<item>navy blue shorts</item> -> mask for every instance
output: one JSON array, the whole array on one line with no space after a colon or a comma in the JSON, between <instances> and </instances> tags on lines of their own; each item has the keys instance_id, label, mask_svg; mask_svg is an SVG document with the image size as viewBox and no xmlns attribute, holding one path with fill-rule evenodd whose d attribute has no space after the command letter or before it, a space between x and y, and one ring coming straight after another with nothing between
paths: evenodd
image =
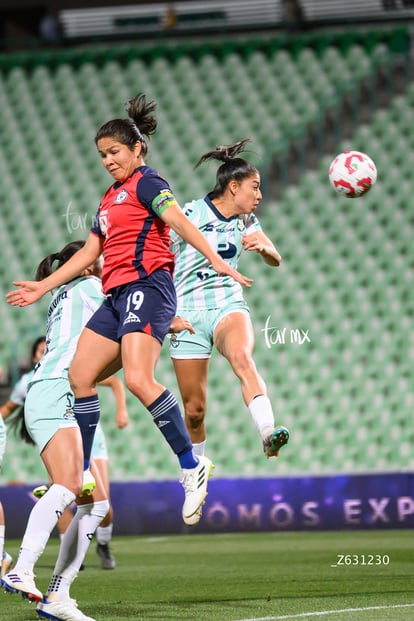
<instances>
[{"instance_id":1,"label":"navy blue shorts","mask_svg":"<svg viewBox=\"0 0 414 621\"><path fill-rule=\"evenodd\" d=\"M162 344L166 335L169 331L172 320L176 313L176 293L171 274L165 270L157 270L145 278L112 289L102 305L94 314L85 326L98 334L115 341L120 342L123 335L132 332L143 332L153 336Z\"/></svg>"}]
</instances>

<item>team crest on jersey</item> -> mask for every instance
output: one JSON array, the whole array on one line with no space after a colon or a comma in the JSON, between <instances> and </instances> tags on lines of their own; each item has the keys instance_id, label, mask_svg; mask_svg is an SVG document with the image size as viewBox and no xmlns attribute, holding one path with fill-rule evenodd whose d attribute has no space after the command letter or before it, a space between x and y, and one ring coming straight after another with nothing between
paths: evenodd
<instances>
[{"instance_id":1,"label":"team crest on jersey","mask_svg":"<svg viewBox=\"0 0 414 621\"><path fill-rule=\"evenodd\" d=\"M118 204L119 204L123 202L127 199L128 195L127 191L124 189L120 192L118 193L115 199L115 203Z\"/></svg>"},{"instance_id":2,"label":"team crest on jersey","mask_svg":"<svg viewBox=\"0 0 414 621\"><path fill-rule=\"evenodd\" d=\"M239 231L244 231L245 229L245 224L242 216L239 216L237 223L237 227Z\"/></svg>"}]
</instances>

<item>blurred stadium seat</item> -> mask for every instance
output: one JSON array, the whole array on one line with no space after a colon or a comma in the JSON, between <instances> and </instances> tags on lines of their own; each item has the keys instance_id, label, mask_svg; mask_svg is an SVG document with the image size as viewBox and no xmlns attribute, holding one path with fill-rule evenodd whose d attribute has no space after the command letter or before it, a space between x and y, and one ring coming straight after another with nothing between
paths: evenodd
<instances>
[{"instance_id":1,"label":"blurred stadium seat","mask_svg":"<svg viewBox=\"0 0 414 621\"><path fill-rule=\"evenodd\" d=\"M316 169L305 174L296 186L286 187L278 203L268 196L260 210L261 223L284 257L282 268L272 271L257 256L241 257L240 270L255 279L252 289L246 292L256 331L256 362L266 381L279 423L290 426L293 438L278 461L263 459L260 442L240 395L238 383L224 360L215 354L211 366L207 450L217 465L217 476L280 475L383 469L405 470L413 466L413 429L409 424L414 398L411 377L414 354L412 334L414 269L411 250L414 85L394 99L389 109L377 111L370 123L357 126L352 139L337 145L337 152L350 147L368 152L377 164L380 178L370 194L354 202L335 196L326 178L330 157L323 157ZM104 48L85 50L84 57L69 49L49 64L28 57L5 69L2 61L0 101L2 111L0 169L4 186L5 206L0 234L0 279L5 292L16 278L31 278L39 261L72 239L86 237L101 193L111 183L95 152L93 140L96 129L110 117L122 115L127 99L142 90L158 102L159 131L153 138L148 161L169 179L181 203L207 192L214 184L215 168L207 166L191 170L201 154L217 145L248 137L252 138L252 154L258 161L283 135L294 136L319 117L320 110L354 88L357 81L369 78L379 63L388 63L394 51L385 38L356 36L339 39L309 36L293 48L258 39L170 48ZM114 404L106 388L101 390L103 421L110 447L112 479L177 477L178 465L143 407L129 397L131 431L117 431L112 421ZM44 331L47 299L27 310L1 305L1 360L25 357L31 339ZM22 445L11 434L3 472L7 480L37 481L45 476L36 451ZM178 393L171 363L165 346L158 369L159 379ZM267 346L265 325L284 332L284 341ZM311 341L294 342L306 332Z\"/></svg>"}]
</instances>

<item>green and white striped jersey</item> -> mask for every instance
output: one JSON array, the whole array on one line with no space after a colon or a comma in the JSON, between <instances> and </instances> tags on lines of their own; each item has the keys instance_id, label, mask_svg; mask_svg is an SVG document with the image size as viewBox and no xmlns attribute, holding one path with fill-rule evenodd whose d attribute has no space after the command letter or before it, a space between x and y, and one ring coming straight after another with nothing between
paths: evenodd
<instances>
[{"instance_id":1,"label":"green and white striped jersey","mask_svg":"<svg viewBox=\"0 0 414 621\"><path fill-rule=\"evenodd\" d=\"M61 286L55 291L47 313L46 347L44 355L36 365L31 382L53 378L68 378L68 369L73 358L81 331L89 319L102 304L104 296L100 279L94 276L83 276L75 279L66 284Z\"/></svg>"},{"instance_id":2,"label":"green and white striped jersey","mask_svg":"<svg viewBox=\"0 0 414 621\"><path fill-rule=\"evenodd\" d=\"M217 274L204 256L175 233L171 232L172 247L175 257L174 281L177 293L177 310L188 309L207 310L220 308L228 302L240 301L244 299L241 285L229 276ZM207 196L203 199L198 199L184 205L183 210L186 215L208 240L210 244L231 267L237 268L238 260L243 249L242 239L245 234L261 230L261 225L254 214L248 214L226 218L221 215Z\"/></svg>"}]
</instances>

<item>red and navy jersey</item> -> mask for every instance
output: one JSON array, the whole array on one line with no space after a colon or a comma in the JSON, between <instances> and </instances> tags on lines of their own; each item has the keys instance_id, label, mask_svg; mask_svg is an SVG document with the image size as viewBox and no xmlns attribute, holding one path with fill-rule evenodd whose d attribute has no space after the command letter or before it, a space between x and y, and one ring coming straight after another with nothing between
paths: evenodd
<instances>
[{"instance_id":1,"label":"red and navy jersey","mask_svg":"<svg viewBox=\"0 0 414 621\"><path fill-rule=\"evenodd\" d=\"M173 273L174 265L174 256L170 249L170 228L160 217L165 209L176 201L169 185L155 170L147 166L142 166L137 168L125 182L116 182L107 190L102 199L90 232L104 238L103 249L104 261L102 275L102 284L105 294L114 288L147 276L156 270L163 269Z\"/></svg>"}]
</instances>

